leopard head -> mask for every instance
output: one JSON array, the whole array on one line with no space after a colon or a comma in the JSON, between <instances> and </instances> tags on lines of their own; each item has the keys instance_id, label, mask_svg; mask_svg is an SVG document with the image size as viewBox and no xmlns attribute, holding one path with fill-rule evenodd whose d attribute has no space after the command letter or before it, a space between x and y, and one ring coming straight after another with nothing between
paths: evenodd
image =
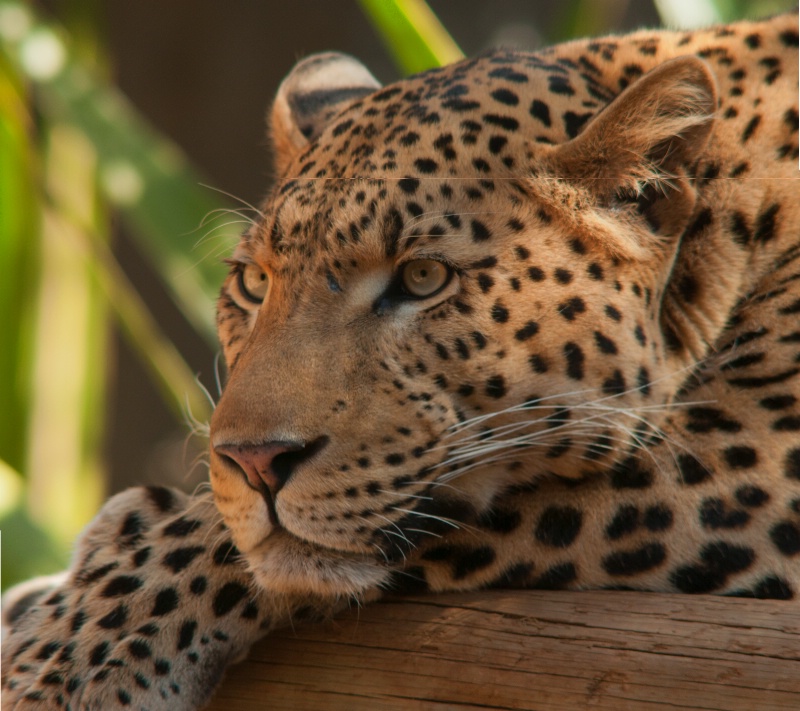
<instances>
[{"instance_id":1,"label":"leopard head","mask_svg":"<svg viewBox=\"0 0 800 711\"><path fill-rule=\"evenodd\" d=\"M694 58L673 59L616 95L564 69L574 89L568 106L590 108L579 120L552 122L551 67L536 56L496 53L382 87L358 61L340 54L316 55L298 64L279 88L270 119L278 178L254 225L237 246L218 304L218 328L230 376L211 425L211 479L217 505L263 587L278 591L309 590L328 595L354 594L383 583L417 547L482 513L501 490L548 476L580 479L608 469L657 430L658 412L675 395L681 370L703 356L707 344L723 324L698 303L687 309L673 277L681 236L696 213L698 197L688 167L710 138L716 101L714 82L703 62Z\"/></svg>"}]
</instances>

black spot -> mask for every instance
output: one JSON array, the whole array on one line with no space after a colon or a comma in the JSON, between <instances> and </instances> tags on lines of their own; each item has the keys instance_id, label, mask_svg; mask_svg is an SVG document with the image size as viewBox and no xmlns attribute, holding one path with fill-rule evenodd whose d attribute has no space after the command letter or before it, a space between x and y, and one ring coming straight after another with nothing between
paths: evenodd
<instances>
[{"instance_id":1,"label":"black spot","mask_svg":"<svg viewBox=\"0 0 800 711\"><path fill-rule=\"evenodd\" d=\"M604 273L602 268L600 264L594 262L589 265L587 269L589 276L594 280L599 281L604 278Z\"/></svg>"},{"instance_id":2,"label":"black spot","mask_svg":"<svg viewBox=\"0 0 800 711\"><path fill-rule=\"evenodd\" d=\"M495 125L509 131L515 131L518 129L519 125L518 121L512 117L493 114L484 114L483 119L487 124Z\"/></svg>"},{"instance_id":3,"label":"black spot","mask_svg":"<svg viewBox=\"0 0 800 711\"><path fill-rule=\"evenodd\" d=\"M529 267L527 273L529 279L535 282L542 282L545 278L545 274L543 270L537 267Z\"/></svg>"},{"instance_id":4,"label":"black spot","mask_svg":"<svg viewBox=\"0 0 800 711\"><path fill-rule=\"evenodd\" d=\"M583 299L579 297L573 297L565 302L559 304L558 309L560 314L569 321L573 321L577 315L584 313L586 310L586 305Z\"/></svg>"},{"instance_id":5,"label":"black spot","mask_svg":"<svg viewBox=\"0 0 800 711\"><path fill-rule=\"evenodd\" d=\"M792 395L767 396L759 401L759 405L765 409L770 410L782 410L793 406L797 402L797 398Z\"/></svg>"},{"instance_id":6,"label":"black spot","mask_svg":"<svg viewBox=\"0 0 800 711\"><path fill-rule=\"evenodd\" d=\"M536 354L529 355L529 363L531 368L535 373L542 374L547 372L549 368L548 364L540 355Z\"/></svg>"},{"instance_id":7,"label":"black spot","mask_svg":"<svg viewBox=\"0 0 800 711\"><path fill-rule=\"evenodd\" d=\"M530 587L537 589L545 589L549 590L558 589L562 589L577 579L577 571L575 565L569 562L554 565L547 569Z\"/></svg>"},{"instance_id":8,"label":"black spot","mask_svg":"<svg viewBox=\"0 0 800 711\"><path fill-rule=\"evenodd\" d=\"M192 643L197 627L197 622L193 620L190 620L183 623L179 631L177 647L177 651L181 651L189 647Z\"/></svg>"},{"instance_id":9,"label":"black spot","mask_svg":"<svg viewBox=\"0 0 800 711\"><path fill-rule=\"evenodd\" d=\"M740 591L736 591L731 595L743 597L750 597L762 599L771 599L788 600L793 599L794 594L788 583L780 577L772 575L764 578L757 583L752 590Z\"/></svg>"},{"instance_id":10,"label":"black spot","mask_svg":"<svg viewBox=\"0 0 800 711\"><path fill-rule=\"evenodd\" d=\"M648 543L634 550L622 551L617 551L603 558L602 565L608 574L616 576L625 576L636 575L653 569L661 565L666 559L667 555L664 546L658 543Z\"/></svg>"},{"instance_id":11,"label":"black spot","mask_svg":"<svg viewBox=\"0 0 800 711\"><path fill-rule=\"evenodd\" d=\"M732 378L726 381L732 385L744 388L757 388L782 382L791 378L800 373L800 368L794 368L781 372L771 376L757 377L748 377Z\"/></svg>"},{"instance_id":12,"label":"black spot","mask_svg":"<svg viewBox=\"0 0 800 711\"><path fill-rule=\"evenodd\" d=\"M101 596L106 597L113 597L130 594L141 587L143 583L140 578L132 576L120 575L110 580L101 592Z\"/></svg>"},{"instance_id":13,"label":"black spot","mask_svg":"<svg viewBox=\"0 0 800 711\"><path fill-rule=\"evenodd\" d=\"M695 237L701 232L710 226L714 220L711 208L703 208L686 229L684 233L684 241Z\"/></svg>"},{"instance_id":14,"label":"black spot","mask_svg":"<svg viewBox=\"0 0 800 711\"><path fill-rule=\"evenodd\" d=\"M495 155L499 154L507 143L507 139L503 136L492 136L489 140L488 146L491 153Z\"/></svg>"},{"instance_id":15,"label":"black spot","mask_svg":"<svg viewBox=\"0 0 800 711\"><path fill-rule=\"evenodd\" d=\"M103 664L107 658L110 650L110 645L108 641L103 641L95 646L91 651L89 655L89 662L91 666L99 666Z\"/></svg>"},{"instance_id":16,"label":"black spot","mask_svg":"<svg viewBox=\"0 0 800 711\"><path fill-rule=\"evenodd\" d=\"M135 512L130 512L126 517L120 530L119 535L122 536L138 538L144 528L144 526L140 516Z\"/></svg>"},{"instance_id":17,"label":"black spot","mask_svg":"<svg viewBox=\"0 0 800 711\"><path fill-rule=\"evenodd\" d=\"M571 282L573 278L572 272L562 268L555 269L554 275L557 281L562 284L567 284Z\"/></svg>"},{"instance_id":18,"label":"black spot","mask_svg":"<svg viewBox=\"0 0 800 711\"><path fill-rule=\"evenodd\" d=\"M200 554L204 552L205 548L201 546L186 547L178 548L165 555L162 561L163 565L171 569L173 573L177 573L184 569Z\"/></svg>"},{"instance_id":19,"label":"black spot","mask_svg":"<svg viewBox=\"0 0 800 711\"><path fill-rule=\"evenodd\" d=\"M586 113L578 114L571 111L568 111L563 114L563 120L566 132L569 137L572 138L576 137L583 126L592 116L592 113Z\"/></svg>"},{"instance_id":20,"label":"black spot","mask_svg":"<svg viewBox=\"0 0 800 711\"><path fill-rule=\"evenodd\" d=\"M174 507L176 502L174 494L168 489L164 487L154 486L150 486L145 489L149 499L156 507L161 512L168 512Z\"/></svg>"},{"instance_id":21,"label":"black spot","mask_svg":"<svg viewBox=\"0 0 800 711\"><path fill-rule=\"evenodd\" d=\"M485 224L477 220L473 219L471 222L471 229L472 239L477 242L487 241L492 236L490 231Z\"/></svg>"},{"instance_id":22,"label":"black spot","mask_svg":"<svg viewBox=\"0 0 800 711\"><path fill-rule=\"evenodd\" d=\"M230 612L248 593L247 587L235 582L228 582L216 594L213 601L212 606L215 616L220 617Z\"/></svg>"},{"instance_id":23,"label":"black spot","mask_svg":"<svg viewBox=\"0 0 800 711\"><path fill-rule=\"evenodd\" d=\"M780 209L780 204L773 204L768 208L757 216L755 228L754 240L762 243L766 243L774 238L776 229L776 217Z\"/></svg>"},{"instance_id":24,"label":"black spot","mask_svg":"<svg viewBox=\"0 0 800 711\"><path fill-rule=\"evenodd\" d=\"M519 341L525 341L536 335L539 331L539 327L537 323L533 321L528 321L524 326L515 332L515 338Z\"/></svg>"},{"instance_id":25,"label":"black spot","mask_svg":"<svg viewBox=\"0 0 800 711\"><path fill-rule=\"evenodd\" d=\"M615 369L611 377L604 380L602 388L604 393L608 395L618 395L623 393L627 388L625 379L620 370Z\"/></svg>"},{"instance_id":26,"label":"black spot","mask_svg":"<svg viewBox=\"0 0 800 711\"><path fill-rule=\"evenodd\" d=\"M127 619L127 608L121 604L101 618L97 623L97 625L105 629L117 629L123 626Z\"/></svg>"},{"instance_id":27,"label":"black spot","mask_svg":"<svg viewBox=\"0 0 800 711\"><path fill-rule=\"evenodd\" d=\"M518 563L506 569L489 583L489 587L502 589L523 588L529 588L530 577L534 567L532 563Z\"/></svg>"},{"instance_id":28,"label":"black spot","mask_svg":"<svg viewBox=\"0 0 800 711\"><path fill-rule=\"evenodd\" d=\"M61 647L63 643L56 641L52 641L43 645L37 653L36 658L38 660L44 661L50 659Z\"/></svg>"},{"instance_id":29,"label":"black spot","mask_svg":"<svg viewBox=\"0 0 800 711\"><path fill-rule=\"evenodd\" d=\"M567 506L561 507L553 506L548 508L540 515L535 531L535 536L537 540L545 545L558 548L565 548L571 546L581 529L583 516L581 510Z\"/></svg>"},{"instance_id":30,"label":"black spot","mask_svg":"<svg viewBox=\"0 0 800 711\"><path fill-rule=\"evenodd\" d=\"M573 342L566 342L563 348L567 364L566 371L567 376L576 380L582 380L584 376L584 369L585 357L583 351L580 346Z\"/></svg>"},{"instance_id":31,"label":"black spot","mask_svg":"<svg viewBox=\"0 0 800 711\"><path fill-rule=\"evenodd\" d=\"M501 78L516 83L524 83L528 82L528 76L514 70L510 67L501 67L491 71L488 76L495 78Z\"/></svg>"},{"instance_id":32,"label":"black spot","mask_svg":"<svg viewBox=\"0 0 800 711\"><path fill-rule=\"evenodd\" d=\"M681 483L688 485L697 485L711 478L711 473L695 456L685 453L677 454L677 462L680 474Z\"/></svg>"},{"instance_id":33,"label":"black spot","mask_svg":"<svg viewBox=\"0 0 800 711\"><path fill-rule=\"evenodd\" d=\"M493 287L495 283L494 279L489 275L484 273L480 273L477 279L479 287L483 293L487 293Z\"/></svg>"},{"instance_id":34,"label":"black spot","mask_svg":"<svg viewBox=\"0 0 800 711\"><path fill-rule=\"evenodd\" d=\"M643 366L641 366L637 376L637 388L641 393L642 395L646 396L650 394L650 379L648 370Z\"/></svg>"},{"instance_id":35,"label":"black spot","mask_svg":"<svg viewBox=\"0 0 800 711\"><path fill-rule=\"evenodd\" d=\"M475 331L470 334L472 339L476 346L479 350L483 350L487 344L487 339L481 332Z\"/></svg>"},{"instance_id":36,"label":"black spot","mask_svg":"<svg viewBox=\"0 0 800 711\"><path fill-rule=\"evenodd\" d=\"M613 320L617 322L621 321L622 315L620 311L615 307L611 305L606 305L604 310L607 316Z\"/></svg>"},{"instance_id":37,"label":"black spot","mask_svg":"<svg viewBox=\"0 0 800 711\"><path fill-rule=\"evenodd\" d=\"M619 507L613 518L607 525L605 529L605 534L608 539L612 540L616 540L635 531L639 525L639 516L640 512L636 506L626 504Z\"/></svg>"},{"instance_id":38,"label":"black spot","mask_svg":"<svg viewBox=\"0 0 800 711\"><path fill-rule=\"evenodd\" d=\"M147 547L142 548L135 553L133 557L133 562L136 567L140 567L146 563L153 549L149 546L145 546Z\"/></svg>"},{"instance_id":39,"label":"black spot","mask_svg":"<svg viewBox=\"0 0 800 711\"><path fill-rule=\"evenodd\" d=\"M796 31L786 30L788 31L781 32L779 36L780 39L783 44L788 47L798 47L798 32Z\"/></svg>"},{"instance_id":40,"label":"black spot","mask_svg":"<svg viewBox=\"0 0 800 711\"><path fill-rule=\"evenodd\" d=\"M76 577L76 583L80 586L89 585L95 583L120 566L119 563L115 561L101 566L93 570L85 571L82 570Z\"/></svg>"},{"instance_id":41,"label":"black spot","mask_svg":"<svg viewBox=\"0 0 800 711\"><path fill-rule=\"evenodd\" d=\"M690 274L683 274L678 280L677 287L683 300L687 303L693 303L696 301L699 291L699 285L696 279Z\"/></svg>"},{"instance_id":42,"label":"black spot","mask_svg":"<svg viewBox=\"0 0 800 711\"><path fill-rule=\"evenodd\" d=\"M548 88L550 92L561 95L571 96L575 94L575 91L567 78L561 75L549 75L548 80L549 84Z\"/></svg>"},{"instance_id":43,"label":"black spot","mask_svg":"<svg viewBox=\"0 0 800 711\"><path fill-rule=\"evenodd\" d=\"M491 310L491 315L492 319L498 323L506 323L509 318L509 311L497 301L493 306Z\"/></svg>"},{"instance_id":44,"label":"black spot","mask_svg":"<svg viewBox=\"0 0 800 711\"><path fill-rule=\"evenodd\" d=\"M741 431L742 427L741 423L728 417L723 411L712 407L701 407L700 406L690 408L686 411L689 418L686 427L690 432L703 434L715 431L734 433Z\"/></svg>"},{"instance_id":45,"label":"black spot","mask_svg":"<svg viewBox=\"0 0 800 711\"><path fill-rule=\"evenodd\" d=\"M521 523L522 519L521 515L518 510L510 509L493 508L481 515L477 522L480 527L497 533L506 534L511 532L517 529Z\"/></svg>"},{"instance_id":46,"label":"black spot","mask_svg":"<svg viewBox=\"0 0 800 711\"><path fill-rule=\"evenodd\" d=\"M772 541L781 553L787 556L793 556L800 553L800 528L794 523L788 521L784 521L775 525L770 531L770 537Z\"/></svg>"},{"instance_id":47,"label":"black spot","mask_svg":"<svg viewBox=\"0 0 800 711\"><path fill-rule=\"evenodd\" d=\"M404 193L409 194L414 194L419 186L420 182L418 179L411 177L404 177L398 181L398 186Z\"/></svg>"},{"instance_id":48,"label":"black spot","mask_svg":"<svg viewBox=\"0 0 800 711\"><path fill-rule=\"evenodd\" d=\"M133 657L137 659L143 659L152 656L152 650L149 644L145 640L139 639L135 639L128 643L128 648Z\"/></svg>"},{"instance_id":49,"label":"black spot","mask_svg":"<svg viewBox=\"0 0 800 711\"><path fill-rule=\"evenodd\" d=\"M455 97L442 102L442 107L455 112L461 113L473 110L480 107L480 103L477 101Z\"/></svg>"},{"instance_id":50,"label":"black spot","mask_svg":"<svg viewBox=\"0 0 800 711\"><path fill-rule=\"evenodd\" d=\"M653 482L653 475L652 471L646 468L642 467L641 463L634 457L628 457L628 458L614 465L611 471L611 484L614 489L642 489L650 487Z\"/></svg>"},{"instance_id":51,"label":"black spot","mask_svg":"<svg viewBox=\"0 0 800 711\"><path fill-rule=\"evenodd\" d=\"M473 549L461 548L458 550L452 561L453 569L453 576L455 580L460 580L465 578L469 575L490 565L494 562L496 555L493 548L486 546Z\"/></svg>"},{"instance_id":52,"label":"black spot","mask_svg":"<svg viewBox=\"0 0 800 711\"><path fill-rule=\"evenodd\" d=\"M207 587L207 579L203 576L197 576L191 581L190 586L190 591L196 595L200 595L204 593Z\"/></svg>"},{"instance_id":53,"label":"black spot","mask_svg":"<svg viewBox=\"0 0 800 711\"><path fill-rule=\"evenodd\" d=\"M171 537L186 537L202 526L202 522L199 520L186 519L185 517L180 517L172 522L163 529L163 535Z\"/></svg>"},{"instance_id":54,"label":"black spot","mask_svg":"<svg viewBox=\"0 0 800 711\"><path fill-rule=\"evenodd\" d=\"M519 102L519 98L517 94L507 89L502 88L496 90L491 93L491 97L500 103L511 106L516 106Z\"/></svg>"},{"instance_id":55,"label":"black spot","mask_svg":"<svg viewBox=\"0 0 800 711\"><path fill-rule=\"evenodd\" d=\"M618 349L614 341L607 337L599 331L595 331L594 334L596 344L600 352L609 355L615 355L618 353Z\"/></svg>"},{"instance_id":56,"label":"black spot","mask_svg":"<svg viewBox=\"0 0 800 711\"><path fill-rule=\"evenodd\" d=\"M78 610L73 617L71 623L70 627L70 631L74 633L78 632L83 626L88 618L87 614L82 610Z\"/></svg>"},{"instance_id":57,"label":"black spot","mask_svg":"<svg viewBox=\"0 0 800 711\"><path fill-rule=\"evenodd\" d=\"M178 594L174 587L162 589L157 595L151 613L154 616L162 616L171 612L178 607L179 599Z\"/></svg>"},{"instance_id":58,"label":"black spot","mask_svg":"<svg viewBox=\"0 0 800 711\"><path fill-rule=\"evenodd\" d=\"M507 390L504 378L500 375L495 375L486 380L485 392L489 396L495 398L501 398L506 394Z\"/></svg>"},{"instance_id":59,"label":"black spot","mask_svg":"<svg viewBox=\"0 0 800 711\"><path fill-rule=\"evenodd\" d=\"M436 162L430 159L415 159L414 164L415 168L421 173L427 174L431 174L435 173L438 168L438 166Z\"/></svg>"},{"instance_id":60,"label":"black spot","mask_svg":"<svg viewBox=\"0 0 800 711\"><path fill-rule=\"evenodd\" d=\"M724 585L728 575L743 571L751 565L755 557L755 553L752 549L727 543L723 541L716 541L705 546L701 552L701 564L683 566L674 571L670 577L674 586L685 593L707 593L718 589Z\"/></svg>"},{"instance_id":61,"label":"black spot","mask_svg":"<svg viewBox=\"0 0 800 711\"><path fill-rule=\"evenodd\" d=\"M765 504L770 498L769 494L759 487L752 485L743 485L736 490L735 495L738 502L744 506L755 508L759 507Z\"/></svg>"},{"instance_id":62,"label":"black spot","mask_svg":"<svg viewBox=\"0 0 800 711\"><path fill-rule=\"evenodd\" d=\"M644 515L644 523L645 527L654 532L662 531L671 528L674 519L672 511L664 505L655 505L647 508Z\"/></svg>"},{"instance_id":63,"label":"black spot","mask_svg":"<svg viewBox=\"0 0 800 711\"><path fill-rule=\"evenodd\" d=\"M551 121L549 107L543 102L537 99L532 102L529 111L531 116L540 121L544 126L549 127L551 126Z\"/></svg>"},{"instance_id":64,"label":"black spot","mask_svg":"<svg viewBox=\"0 0 800 711\"><path fill-rule=\"evenodd\" d=\"M213 555L213 560L216 565L226 565L239 563L241 555L236 546L230 541L225 541L216 548Z\"/></svg>"},{"instance_id":65,"label":"black spot","mask_svg":"<svg viewBox=\"0 0 800 711\"><path fill-rule=\"evenodd\" d=\"M748 141L752 136L761 122L761 115L755 115L748 123L745 128L742 134L741 138L741 142L744 143Z\"/></svg>"},{"instance_id":66,"label":"black spot","mask_svg":"<svg viewBox=\"0 0 800 711\"><path fill-rule=\"evenodd\" d=\"M793 416L786 416L778 419L772 424L772 428L774 431L785 432L789 431L793 432L800 431L800 416L795 415Z\"/></svg>"},{"instance_id":67,"label":"black spot","mask_svg":"<svg viewBox=\"0 0 800 711\"><path fill-rule=\"evenodd\" d=\"M726 503L723 499L715 497L710 497L702 500L699 512L700 521L703 527L713 530L722 529L734 529L741 528L747 524L750 519L750 515L747 511L740 509L734 509L728 510Z\"/></svg>"},{"instance_id":68,"label":"black spot","mask_svg":"<svg viewBox=\"0 0 800 711\"><path fill-rule=\"evenodd\" d=\"M723 451L723 455L728 465L733 469L741 469L753 467L757 461L757 453L752 447L741 445L735 445L727 448Z\"/></svg>"}]
</instances>

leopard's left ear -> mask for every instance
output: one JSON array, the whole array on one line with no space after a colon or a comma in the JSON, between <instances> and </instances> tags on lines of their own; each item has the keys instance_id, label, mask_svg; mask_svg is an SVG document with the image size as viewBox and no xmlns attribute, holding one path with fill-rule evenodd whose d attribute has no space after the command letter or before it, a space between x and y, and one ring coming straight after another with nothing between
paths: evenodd
<instances>
[{"instance_id":1,"label":"leopard's left ear","mask_svg":"<svg viewBox=\"0 0 800 711\"><path fill-rule=\"evenodd\" d=\"M716 84L706 63L692 55L667 61L651 71L627 88L589 122L577 137L557 148L552 157L553 162L574 181L586 181L593 191L602 195L628 190L640 191L642 186L666 178L681 165L688 163L701 154L710 133L716 108Z\"/></svg>"},{"instance_id":2,"label":"leopard's left ear","mask_svg":"<svg viewBox=\"0 0 800 711\"><path fill-rule=\"evenodd\" d=\"M596 222L589 231L602 233L607 212L615 225L621 219L619 208L623 202L637 202L662 236L680 235L695 206L696 192L688 177L692 166L703 153L713 127L717 100L716 83L706 63L692 55L669 60L646 74L628 87L587 123L583 131L575 138L554 148L546 161L545 170L558 178L550 190L568 190L562 186L574 185L579 187L578 195L590 196ZM608 240L612 249L622 255L644 257L650 248L644 244L617 242L612 234ZM580 212L584 214L591 211L585 206ZM558 203L558 196L552 194L551 199ZM566 205L570 199L560 199ZM619 232L617 226L609 232Z\"/></svg>"},{"instance_id":3,"label":"leopard's left ear","mask_svg":"<svg viewBox=\"0 0 800 711\"><path fill-rule=\"evenodd\" d=\"M291 161L308 143L319 135L332 118L353 101L380 88L381 84L375 78L359 61L345 54L330 52L313 55L299 62L281 83L272 107L269 124L274 153L275 166L277 174L283 174Z\"/></svg>"}]
</instances>

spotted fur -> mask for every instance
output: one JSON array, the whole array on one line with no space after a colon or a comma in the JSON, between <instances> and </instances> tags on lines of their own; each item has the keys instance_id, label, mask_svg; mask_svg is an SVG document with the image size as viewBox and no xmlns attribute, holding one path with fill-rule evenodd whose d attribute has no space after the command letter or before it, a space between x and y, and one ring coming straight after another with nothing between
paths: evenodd
<instances>
[{"instance_id":1,"label":"spotted fur","mask_svg":"<svg viewBox=\"0 0 800 711\"><path fill-rule=\"evenodd\" d=\"M798 180L797 15L688 33L660 31L574 42L534 54L501 50L383 87L353 58L328 53L301 62L282 84L270 116L279 179L236 251L218 305L219 333L231 375L210 426L213 503L160 490L133 490L111 500L84 536L66 581L6 609L11 628L3 670L7 708L113 708L193 708L209 696L224 668L266 630L305 615L326 616L352 601L370 601L388 590L459 590L492 587L637 589L791 599L800 595L800 186ZM403 269L420 259L444 265L448 279L424 299L407 292Z\"/></svg>"}]
</instances>

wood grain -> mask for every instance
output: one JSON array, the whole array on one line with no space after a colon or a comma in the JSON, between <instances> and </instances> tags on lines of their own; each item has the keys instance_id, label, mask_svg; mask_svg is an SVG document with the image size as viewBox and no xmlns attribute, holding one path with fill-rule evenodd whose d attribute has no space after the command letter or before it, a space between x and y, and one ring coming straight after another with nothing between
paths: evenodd
<instances>
[{"instance_id":1,"label":"wood grain","mask_svg":"<svg viewBox=\"0 0 800 711\"><path fill-rule=\"evenodd\" d=\"M254 647L248 659L231 670L209 709L213 711L249 711L262 708L291 710L526 709L548 711L587 709L663 711L686 709L761 711L800 710L800 607L796 603L709 597L616 592L560 592L514 591L390 599L344 615L329 624L306 626L272 635Z\"/></svg>"}]
</instances>

